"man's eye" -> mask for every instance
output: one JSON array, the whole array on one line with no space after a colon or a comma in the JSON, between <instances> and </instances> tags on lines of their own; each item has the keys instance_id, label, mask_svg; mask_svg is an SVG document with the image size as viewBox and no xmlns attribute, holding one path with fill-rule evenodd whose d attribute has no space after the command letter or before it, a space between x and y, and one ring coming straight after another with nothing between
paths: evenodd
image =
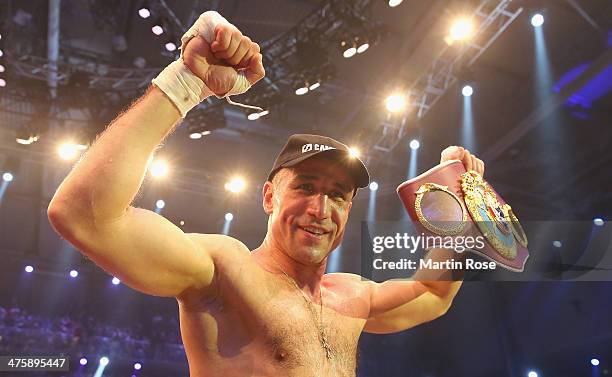
<instances>
[{"instance_id":1,"label":"man's eye","mask_svg":"<svg viewBox=\"0 0 612 377\"><path fill-rule=\"evenodd\" d=\"M336 191L332 193L331 196L336 199L340 199L344 200L345 198L345 194L339 191Z\"/></svg>"},{"instance_id":2,"label":"man's eye","mask_svg":"<svg viewBox=\"0 0 612 377\"><path fill-rule=\"evenodd\" d=\"M298 186L298 189L310 192L314 189L313 188L311 184L302 184Z\"/></svg>"}]
</instances>

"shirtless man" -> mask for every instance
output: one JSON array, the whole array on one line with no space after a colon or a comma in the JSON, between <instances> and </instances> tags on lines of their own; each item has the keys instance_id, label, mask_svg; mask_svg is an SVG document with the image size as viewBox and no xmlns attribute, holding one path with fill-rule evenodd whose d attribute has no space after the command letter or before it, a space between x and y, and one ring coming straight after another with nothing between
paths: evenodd
<instances>
[{"instance_id":1,"label":"shirtless man","mask_svg":"<svg viewBox=\"0 0 612 377\"><path fill-rule=\"evenodd\" d=\"M329 253L341 242L356 189L367 185L367 172L359 160L346 164L344 147L338 142L336 151L313 151L304 159L291 155L291 145L308 140L325 144L337 142L312 136L295 139L281 153L273 171L263 188L263 209L269 217L266 238L253 252L233 237L211 234L187 234L160 215L130 205L139 189L149 160L157 147L185 114L176 101L154 84L142 97L108 127L60 186L49 206L48 216L55 229L96 264L131 287L146 294L176 298L179 306L181 332L192 377L209 376L355 376L357 343L362 331L377 333L399 332L441 316L447 311L461 283L410 280L375 283L347 273L324 274ZM227 93L237 80L237 69L245 69L244 76L252 85L265 75L259 47L229 23L215 26L212 44L199 36L191 39L183 50L184 65L218 96ZM460 159L467 168L483 172L483 163L461 147L450 147L443 152L441 160Z\"/></svg>"}]
</instances>

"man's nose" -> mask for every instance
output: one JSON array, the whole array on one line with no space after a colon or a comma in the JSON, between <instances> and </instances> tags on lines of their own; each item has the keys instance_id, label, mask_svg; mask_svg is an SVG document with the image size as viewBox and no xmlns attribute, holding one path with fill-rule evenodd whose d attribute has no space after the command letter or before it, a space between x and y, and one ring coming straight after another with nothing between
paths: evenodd
<instances>
[{"instance_id":1,"label":"man's nose","mask_svg":"<svg viewBox=\"0 0 612 377\"><path fill-rule=\"evenodd\" d=\"M320 194L312 197L312 198L309 204L308 213L318 219L324 219L329 217L330 211L330 206L329 199L328 195L324 194Z\"/></svg>"}]
</instances>

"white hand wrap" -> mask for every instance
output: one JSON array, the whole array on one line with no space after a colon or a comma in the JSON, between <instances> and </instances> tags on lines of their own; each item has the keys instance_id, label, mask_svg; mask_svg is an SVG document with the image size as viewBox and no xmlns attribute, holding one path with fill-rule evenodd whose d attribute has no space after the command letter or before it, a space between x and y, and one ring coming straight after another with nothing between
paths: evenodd
<instances>
[{"instance_id":1,"label":"white hand wrap","mask_svg":"<svg viewBox=\"0 0 612 377\"><path fill-rule=\"evenodd\" d=\"M215 28L219 25L224 23L231 25L227 20L218 13L214 11L208 11L200 15L195 24L181 37L181 57L165 68L152 82L164 92L171 100L179 110L180 114L184 118L189 110L190 110L206 98L214 94L205 84L200 78L193 74L183 62L182 55L185 47L189 40L198 35L203 37L208 43L212 43L215 38ZM237 79L232 88L223 96L216 96L222 98L232 95L242 94L248 90L251 86L245 76L243 71L238 71Z\"/></svg>"}]
</instances>

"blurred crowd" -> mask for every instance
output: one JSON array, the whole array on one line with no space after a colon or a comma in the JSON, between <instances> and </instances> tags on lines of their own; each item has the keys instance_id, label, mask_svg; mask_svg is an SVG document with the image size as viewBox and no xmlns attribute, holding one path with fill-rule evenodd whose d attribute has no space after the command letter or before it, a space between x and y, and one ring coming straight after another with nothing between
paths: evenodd
<instances>
[{"instance_id":1,"label":"blurred crowd","mask_svg":"<svg viewBox=\"0 0 612 377\"><path fill-rule=\"evenodd\" d=\"M105 354L140 360L153 359L170 362L185 362L185 356L180 337L178 318L155 315L148 320L128 328L105 323L89 315L84 314L74 317L67 316L52 318L32 314L22 308L17 307L5 308L0 305L0 355L27 354L58 354L62 353L76 357Z\"/></svg>"}]
</instances>

